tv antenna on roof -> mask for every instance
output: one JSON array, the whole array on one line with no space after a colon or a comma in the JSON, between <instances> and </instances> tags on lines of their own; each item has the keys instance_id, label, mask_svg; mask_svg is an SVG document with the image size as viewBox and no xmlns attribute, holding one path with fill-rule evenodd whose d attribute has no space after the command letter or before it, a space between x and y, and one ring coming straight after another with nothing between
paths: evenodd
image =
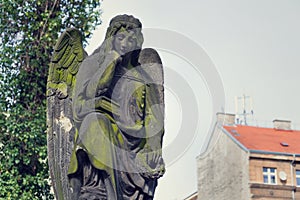
<instances>
[{"instance_id":1,"label":"tv antenna on roof","mask_svg":"<svg viewBox=\"0 0 300 200\"><path fill-rule=\"evenodd\" d=\"M241 96L236 96L235 99L235 105L236 119L236 123L239 124L248 125L247 122L247 116L250 115L253 117L254 112L253 109L253 100L251 96L247 96L244 94Z\"/></svg>"}]
</instances>

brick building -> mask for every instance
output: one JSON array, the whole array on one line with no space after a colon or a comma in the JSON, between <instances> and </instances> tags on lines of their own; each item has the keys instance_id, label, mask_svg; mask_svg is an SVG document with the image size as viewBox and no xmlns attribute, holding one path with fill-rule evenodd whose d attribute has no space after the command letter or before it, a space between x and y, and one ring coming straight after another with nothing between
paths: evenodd
<instances>
[{"instance_id":1,"label":"brick building","mask_svg":"<svg viewBox=\"0 0 300 200\"><path fill-rule=\"evenodd\" d=\"M216 123L215 128L209 142L207 150L197 158L198 166L198 200L247 200L251 199L268 200L274 199L281 200L300 200L300 131L292 130L290 121L278 120L273 120L274 128L268 128L240 125L235 124L234 115L218 113L218 123Z\"/></svg>"}]
</instances>

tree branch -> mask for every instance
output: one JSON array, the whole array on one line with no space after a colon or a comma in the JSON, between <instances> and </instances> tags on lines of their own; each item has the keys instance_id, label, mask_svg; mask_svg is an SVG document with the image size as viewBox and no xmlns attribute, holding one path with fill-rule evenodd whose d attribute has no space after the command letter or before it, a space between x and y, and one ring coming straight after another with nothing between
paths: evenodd
<instances>
[{"instance_id":1,"label":"tree branch","mask_svg":"<svg viewBox=\"0 0 300 200\"><path fill-rule=\"evenodd\" d=\"M46 26L53 13L56 6L58 2L58 0L55 0L55 1L47 18L44 24L40 35L40 39L39 40L41 39L45 32Z\"/></svg>"}]
</instances>

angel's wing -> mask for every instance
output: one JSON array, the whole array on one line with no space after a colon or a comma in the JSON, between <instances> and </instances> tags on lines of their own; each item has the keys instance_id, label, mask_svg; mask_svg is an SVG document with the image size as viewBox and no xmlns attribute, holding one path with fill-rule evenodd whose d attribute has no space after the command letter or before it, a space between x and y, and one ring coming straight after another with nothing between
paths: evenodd
<instances>
[{"instance_id":1,"label":"angel's wing","mask_svg":"<svg viewBox=\"0 0 300 200\"><path fill-rule=\"evenodd\" d=\"M76 75L81 63L87 55L82 46L82 37L79 30L72 28L66 30L60 37L54 49L50 65L47 84L47 134L48 160L51 179L56 199L63 200L70 200L70 188L67 174L70 161L71 154L74 146L73 142L76 129L74 125L72 110L71 106L72 104L72 98L73 90L76 80Z\"/></svg>"},{"instance_id":2,"label":"angel's wing","mask_svg":"<svg viewBox=\"0 0 300 200\"><path fill-rule=\"evenodd\" d=\"M164 74L162 62L159 55L156 50L155 50L151 48L146 48L141 51L139 58L139 62L141 65L143 69L148 75L150 80L146 81L150 84L152 90L155 90L154 94L157 94L152 103L155 104L159 104L163 106L164 106Z\"/></svg>"},{"instance_id":3,"label":"angel's wing","mask_svg":"<svg viewBox=\"0 0 300 200\"><path fill-rule=\"evenodd\" d=\"M164 117L165 113L164 96L164 72L162 63L159 55L155 50L150 48L146 48L141 51L139 59L139 62L148 77L145 77L147 86L146 89L146 102L145 113L146 113L144 121L145 121L145 129L147 137L146 148L150 148L145 151L159 152L159 158L156 162L156 167L150 167L150 163L146 160L142 163L148 163L148 165L144 166L143 172L148 172L143 175L146 177L157 179L163 175L165 170L164 168L164 164L161 153L163 137L164 133ZM139 158L143 159L142 156Z\"/></svg>"}]
</instances>

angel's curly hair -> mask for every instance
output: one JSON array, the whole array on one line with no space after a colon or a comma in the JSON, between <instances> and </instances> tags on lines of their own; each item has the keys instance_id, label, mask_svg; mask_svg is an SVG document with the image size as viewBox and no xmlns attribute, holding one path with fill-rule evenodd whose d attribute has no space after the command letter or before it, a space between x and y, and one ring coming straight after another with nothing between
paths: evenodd
<instances>
[{"instance_id":1,"label":"angel's curly hair","mask_svg":"<svg viewBox=\"0 0 300 200\"><path fill-rule=\"evenodd\" d=\"M111 19L109 27L107 29L106 35L105 39L108 40L112 37L116 35L121 28L123 28L128 31L130 30L134 32L136 34L137 40L137 47L140 49L142 46L143 40L144 42L142 31L141 33L142 26L141 22L136 18L131 15L127 15L125 14L123 15L119 15Z\"/></svg>"}]
</instances>

